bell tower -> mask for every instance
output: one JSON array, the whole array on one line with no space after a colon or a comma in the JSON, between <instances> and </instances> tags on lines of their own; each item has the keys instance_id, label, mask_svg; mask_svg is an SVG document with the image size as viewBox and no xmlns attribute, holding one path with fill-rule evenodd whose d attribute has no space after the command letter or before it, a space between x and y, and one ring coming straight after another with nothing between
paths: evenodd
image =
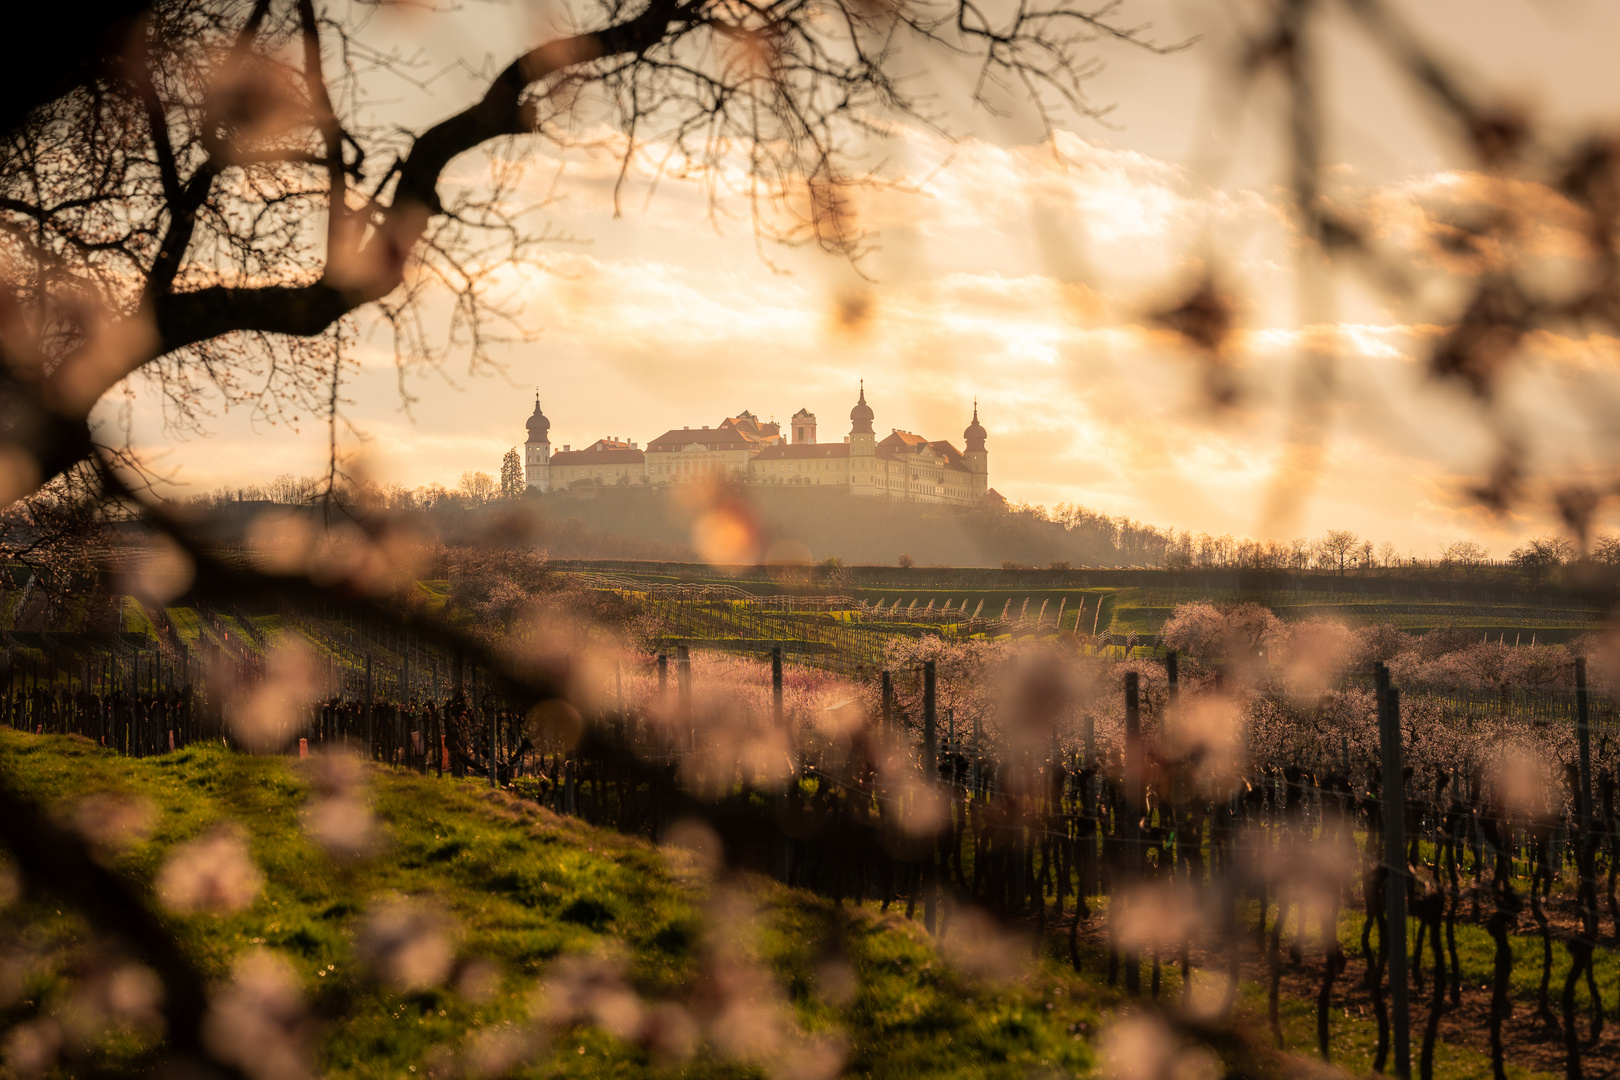
<instances>
[{"instance_id":1,"label":"bell tower","mask_svg":"<svg viewBox=\"0 0 1620 1080\"><path fill-rule=\"evenodd\" d=\"M525 442L525 481L527 489L537 489L543 493L551 491L549 428L549 419L543 414L537 390L533 413L526 423L527 436Z\"/></svg>"},{"instance_id":2,"label":"bell tower","mask_svg":"<svg viewBox=\"0 0 1620 1080\"><path fill-rule=\"evenodd\" d=\"M872 424L874 413L864 398L864 381L862 379L858 401L850 412L851 428L848 442L850 485L855 494L872 495L887 493L886 485L879 486L877 468L879 463L876 457L874 430Z\"/></svg>"},{"instance_id":3,"label":"bell tower","mask_svg":"<svg viewBox=\"0 0 1620 1080\"><path fill-rule=\"evenodd\" d=\"M816 443L817 420L815 415L811 413L806 408L802 408L791 417L792 445L812 445Z\"/></svg>"},{"instance_id":4,"label":"bell tower","mask_svg":"<svg viewBox=\"0 0 1620 1080\"><path fill-rule=\"evenodd\" d=\"M964 430L965 450L964 456L969 469L973 476L974 493L979 496L985 495L988 489L987 456L985 441L987 437L986 429L981 425L977 413L977 403L975 397L971 424Z\"/></svg>"},{"instance_id":5,"label":"bell tower","mask_svg":"<svg viewBox=\"0 0 1620 1080\"><path fill-rule=\"evenodd\" d=\"M865 400L864 393L864 380L861 380L859 397L850 414L851 426L849 443L851 456L871 456L875 454L875 435L872 423L875 414Z\"/></svg>"}]
</instances>

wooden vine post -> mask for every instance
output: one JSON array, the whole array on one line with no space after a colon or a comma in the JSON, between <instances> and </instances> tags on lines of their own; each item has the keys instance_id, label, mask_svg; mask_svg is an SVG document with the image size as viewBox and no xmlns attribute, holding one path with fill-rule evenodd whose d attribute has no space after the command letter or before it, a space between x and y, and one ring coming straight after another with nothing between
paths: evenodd
<instances>
[{"instance_id":1,"label":"wooden vine post","mask_svg":"<svg viewBox=\"0 0 1620 1080\"><path fill-rule=\"evenodd\" d=\"M680 722L688 726L690 737L695 741L695 734L691 727L693 719L692 708L691 666L689 647L685 643L677 645L677 690Z\"/></svg>"},{"instance_id":2,"label":"wooden vine post","mask_svg":"<svg viewBox=\"0 0 1620 1080\"><path fill-rule=\"evenodd\" d=\"M771 660L773 707L773 717L775 728L780 732L784 726L784 691L782 647L777 645L772 648Z\"/></svg>"},{"instance_id":3,"label":"wooden vine post","mask_svg":"<svg viewBox=\"0 0 1620 1080\"><path fill-rule=\"evenodd\" d=\"M1595 938L1597 933L1597 904L1594 859L1595 852L1591 837L1593 808L1589 710L1586 657L1576 657L1575 664L1578 750L1579 754L1579 832L1578 865L1580 876L1581 902L1584 930L1588 938Z\"/></svg>"},{"instance_id":4,"label":"wooden vine post","mask_svg":"<svg viewBox=\"0 0 1620 1080\"><path fill-rule=\"evenodd\" d=\"M1381 663L1375 667L1382 762L1382 797L1383 809L1387 956L1391 993L1391 1029L1394 1057L1394 1073L1403 1080L1410 1080L1410 1030L1407 943L1407 872L1404 835L1405 813L1403 758L1399 717L1399 691L1390 685L1388 669Z\"/></svg>"},{"instance_id":5,"label":"wooden vine post","mask_svg":"<svg viewBox=\"0 0 1620 1080\"><path fill-rule=\"evenodd\" d=\"M1143 775L1144 759L1140 725L1139 696L1139 677L1136 671L1125 673L1124 835L1125 843L1124 863L1126 868L1124 888L1116 889L1110 904L1111 914L1126 892L1137 885L1142 864L1141 821L1143 814ZM1140 956L1133 944L1124 955L1126 991L1132 996L1140 996Z\"/></svg>"},{"instance_id":6,"label":"wooden vine post","mask_svg":"<svg viewBox=\"0 0 1620 1080\"><path fill-rule=\"evenodd\" d=\"M372 657L368 652L366 656L365 671L365 713L367 756L375 758L374 732L374 693Z\"/></svg>"},{"instance_id":7,"label":"wooden vine post","mask_svg":"<svg viewBox=\"0 0 1620 1080\"><path fill-rule=\"evenodd\" d=\"M937 747L936 662L928 659L923 665L924 699L923 762L924 780L929 798L936 797L938 772ZM935 864L936 842L929 845L928 862L923 875L924 897L924 923L928 934L934 934L936 927L936 895Z\"/></svg>"}]
</instances>

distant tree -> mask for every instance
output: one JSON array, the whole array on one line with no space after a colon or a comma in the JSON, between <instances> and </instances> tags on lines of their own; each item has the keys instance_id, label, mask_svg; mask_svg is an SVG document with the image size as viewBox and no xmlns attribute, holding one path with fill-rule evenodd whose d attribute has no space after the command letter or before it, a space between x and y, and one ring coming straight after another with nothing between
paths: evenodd
<instances>
[{"instance_id":1,"label":"distant tree","mask_svg":"<svg viewBox=\"0 0 1620 1080\"><path fill-rule=\"evenodd\" d=\"M1620 535L1608 534L1599 536L1594 540L1591 550L1591 557L1594 561L1611 566L1620 565Z\"/></svg>"},{"instance_id":2,"label":"distant tree","mask_svg":"<svg viewBox=\"0 0 1620 1080\"><path fill-rule=\"evenodd\" d=\"M1556 569L1570 560L1574 553L1573 545L1566 538L1553 536L1542 536L1531 538L1511 552L1510 561L1524 573L1532 588L1544 584Z\"/></svg>"},{"instance_id":3,"label":"distant tree","mask_svg":"<svg viewBox=\"0 0 1620 1080\"><path fill-rule=\"evenodd\" d=\"M462 495L471 505L481 505L494 499L499 492L496 482L488 473L481 471L463 473L457 485L457 494Z\"/></svg>"},{"instance_id":4,"label":"distant tree","mask_svg":"<svg viewBox=\"0 0 1620 1080\"><path fill-rule=\"evenodd\" d=\"M1358 560L1362 569L1372 569L1375 564L1375 548L1370 539L1362 542L1358 552Z\"/></svg>"},{"instance_id":5,"label":"distant tree","mask_svg":"<svg viewBox=\"0 0 1620 1080\"><path fill-rule=\"evenodd\" d=\"M503 457L500 481L500 494L502 498L511 499L522 495L525 488L524 465L521 457L513 446Z\"/></svg>"},{"instance_id":6,"label":"distant tree","mask_svg":"<svg viewBox=\"0 0 1620 1080\"><path fill-rule=\"evenodd\" d=\"M399 511L413 510L420 507L420 492L396 483L390 483L377 488L373 497L376 504L390 510Z\"/></svg>"},{"instance_id":7,"label":"distant tree","mask_svg":"<svg viewBox=\"0 0 1620 1080\"><path fill-rule=\"evenodd\" d=\"M1443 547L1441 552L1442 563L1459 566L1463 571L1465 577L1470 577L1475 569L1485 562L1489 555L1489 550L1476 542L1464 539L1456 541Z\"/></svg>"},{"instance_id":8,"label":"distant tree","mask_svg":"<svg viewBox=\"0 0 1620 1080\"><path fill-rule=\"evenodd\" d=\"M453 496L441 483L431 482L421 488L417 499L419 507L424 510L430 511L447 504Z\"/></svg>"},{"instance_id":9,"label":"distant tree","mask_svg":"<svg viewBox=\"0 0 1620 1080\"><path fill-rule=\"evenodd\" d=\"M1396 559L1396 548L1390 541L1386 540L1379 545L1377 554L1379 563L1383 568L1389 568Z\"/></svg>"},{"instance_id":10,"label":"distant tree","mask_svg":"<svg viewBox=\"0 0 1620 1080\"><path fill-rule=\"evenodd\" d=\"M1195 601L1178 605L1161 629L1159 640L1162 645L1197 659L1211 658L1219 653L1225 628L1225 618L1216 606L1206 601Z\"/></svg>"},{"instance_id":11,"label":"distant tree","mask_svg":"<svg viewBox=\"0 0 1620 1080\"><path fill-rule=\"evenodd\" d=\"M910 569L915 565L915 561L910 554L901 554L897 559L897 567L904 569Z\"/></svg>"},{"instance_id":12,"label":"distant tree","mask_svg":"<svg viewBox=\"0 0 1620 1080\"><path fill-rule=\"evenodd\" d=\"M1054 571L1068 571L1071 567L1070 561L1066 560L1052 560L1049 564L1048 569Z\"/></svg>"},{"instance_id":13,"label":"distant tree","mask_svg":"<svg viewBox=\"0 0 1620 1080\"><path fill-rule=\"evenodd\" d=\"M1240 657L1249 655L1281 626L1272 611L1253 603L1243 603L1223 608L1204 600L1179 604L1162 627L1159 638L1161 644L1200 660L1222 656Z\"/></svg>"},{"instance_id":14,"label":"distant tree","mask_svg":"<svg viewBox=\"0 0 1620 1080\"><path fill-rule=\"evenodd\" d=\"M264 485L264 496L270 501L284 505L301 505L315 500L318 496L322 486L321 481L313 477L298 477L291 474L283 473Z\"/></svg>"},{"instance_id":15,"label":"distant tree","mask_svg":"<svg viewBox=\"0 0 1620 1080\"><path fill-rule=\"evenodd\" d=\"M1319 550L1322 554L1324 564L1331 568L1335 568L1341 576L1347 565L1352 559L1358 544L1358 539L1355 533L1347 530L1330 530L1318 543Z\"/></svg>"}]
</instances>

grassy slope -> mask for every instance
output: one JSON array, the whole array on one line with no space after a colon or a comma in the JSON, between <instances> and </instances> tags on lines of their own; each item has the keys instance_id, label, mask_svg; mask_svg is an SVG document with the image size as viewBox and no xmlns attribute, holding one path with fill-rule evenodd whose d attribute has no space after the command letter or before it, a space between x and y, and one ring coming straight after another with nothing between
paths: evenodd
<instances>
[{"instance_id":1,"label":"grassy slope","mask_svg":"<svg viewBox=\"0 0 1620 1080\"><path fill-rule=\"evenodd\" d=\"M408 1076L444 1047L463 1048L481 1030L523 1020L530 991L557 957L608 948L628 958L632 983L645 997L686 1000L701 981L707 885L685 864L650 845L552 815L468 781L442 781L381 769L373 772L374 807L391 840L386 853L359 866L336 866L302 836L298 819L307 789L296 763L195 748L143 761L115 757L77 739L40 738L0 729L0 757L38 795L65 806L89 790L143 795L160 811L151 837L121 857L119 867L145 881L154 877L167 849L225 818L253 825L252 851L268 882L253 908L236 916L186 916L174 924L210 973L223 978L233 957L261 943L289 957L302 975L313 1015L345 1017L322 1032L320 1070L336 1076ZM803 1028L843 1034L853 1075L1021 1076L1046 1063L1067 1072L1089 1072L1095 1059L1087 1038L1118 1000L1111 992L1069 972L1056 941L1043 968L1007 984L977 983L942 962L917 924L754 880L745 886L761 914L755 949L788 991ZM387 892L434 897L452 912L462 929L460 956L494 960L504 973L499 994L481 1005L451 991L400 997L366 982L351 943L368 899ZM644 1052L594 1031L567 1035L529 1069L531 1075L599 1075L639 1070L650 1063ZM856 972L860 991L842 1010L829 1006L813 990L826 941L837 938ZM1370 1017L1334 1011L1334 1060L1365 1072L1374 1035ZM1314 1003L1302 997L1284 997L1285 1045L1304 1055L1314 1051ZM1467 1048L1441 1047L1439 1075L1487 1078L1489 1060ZM82 933L73 921L38 903L28 913L65 949ZM1458 933L1470 982L1484 975L1489 946L1470 929ZM1539 956L1525 955L1515 969L1516 997L1529 998ZM681 1075L733 1075L736 1065L701 1055ZM1242 997L1256 1031L1263 1030L1264 992L1250 984ZM27 991L32 1001L49 1001L55 977L37 976ZM1339 929L1352 956L1358 927L1347 914ZM0 1007L0 1029L29 1009ZM1615 971L1603 962L1602 981L1612 996ZM1087 974L1101 972L1102 956L1087 955ZM1180 981L1166 970L1168 994ZM1534 1075L1513 1067L1515 1080Z\"/></svg>"},{"instance_id":2,"label":"grassy slope","mask_svg":"<svg viewBox=\"0 0 1620 1080\"><path fill-rule=\"evenodd\" d=\"M297 822L307 788L294 763L195 749L145 760L118 759L79 740L37 738L0 730L0 756L37 794L64 805L89 790L142 794L160 810L153 835L120 858L120 868L149 881L168 848L227 818L253 825L252 850L268 881L251 910L228 917L194 916L175 920L184 939L210 972L223 978L234 956L261 943L289 957L301 972L314 1016L343 1016L323 1031L319 1064L333 1076L408 1076L440 1046L462 1047L478 1029L520 1021L540 972L561 955L610 946L627 956L635 988L650 998L687 998L700 977L706 886L681 879L659 849L523 806L470 782L437 781L381 769L374 773L375 808L391 837L389 852L358 867L337 868L302 836ZM747 886L762 915L757 951L792 994L799 1023L809 1030L841 1030L849 1042L853 1072L871 1075L1022 1076L1043 1063L1084 1072L1093 1061L1089 1044L1071 1032L1096 1029L1099 1001L1075 980L1044 972L1003 986L976 985L941 963L915 924L828 904L767 882ZM435 897L453 912L463 931L460 955L494 959L504 972L500 994L482 1006L450 991L401 998L364 981L351 942L368 897L390 892ZM601 1075L645 1066L645 1052L591 1031L565 1037L531 1070L534 1074ZM809 991L829 932L843 938L861 982L850 1006L835 1011ZM35 904L32 911L62 950L81 933L71 920ZM682 1074L733 1075L737 1066L700 1055ZM54 979L38 975L27 991L31 1000L49 1002ZM0 1028L28 1009L0 1009Z\"/></svg>"}]
</instances>

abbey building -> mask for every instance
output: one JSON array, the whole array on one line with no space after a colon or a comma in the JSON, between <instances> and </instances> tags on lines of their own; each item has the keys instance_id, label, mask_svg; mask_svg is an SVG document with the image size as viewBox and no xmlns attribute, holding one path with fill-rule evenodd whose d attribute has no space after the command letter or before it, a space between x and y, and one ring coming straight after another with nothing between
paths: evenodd
<instances>
[{"instance_id":1,"label":"abbey building","mask_svg":"<svg viewBox=\"0 0 1620 1080\"><path fill-rule=\"evenodd\" d=\"M850 412L851 431L839 442L818 442L816 416L803 408L789 420L791 441L776 422L762 422L748 410L713 427L671 429L640 447L636 442L609 436L577 451L567 444L554 452L549 441L550 422L537 401L527 424L525 471L527 487L547 492L583 485L668 484L725 481L742 483L841 486L858 495L937 503L971 503L994 494L988 486L986 434L974 407L972 421L963 433L965 449L896 429L880 440L873 427L874 411L865 401L863 384L856 404Z\"/></svg>"}]
</instances>

